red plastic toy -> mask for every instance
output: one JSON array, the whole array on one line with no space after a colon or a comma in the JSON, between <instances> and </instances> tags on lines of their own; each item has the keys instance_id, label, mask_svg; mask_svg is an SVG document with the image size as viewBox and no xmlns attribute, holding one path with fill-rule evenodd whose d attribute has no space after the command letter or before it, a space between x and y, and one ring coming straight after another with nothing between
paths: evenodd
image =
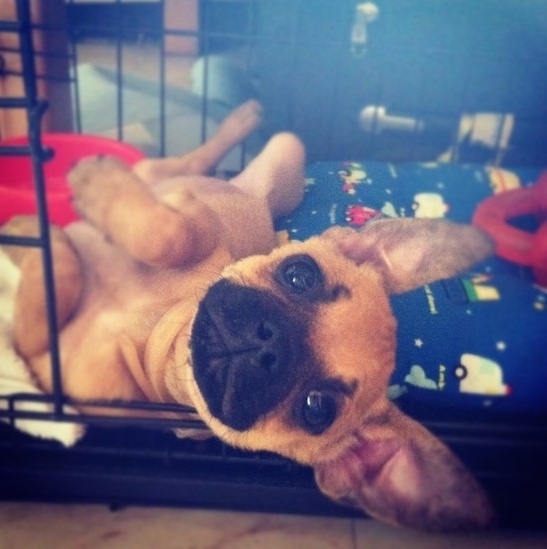
<instances>
[{"instance_id":1,"label":"red plastic toy","mask_svg":"<svg viewBox=\"0 0 547 549\"><path fill-rule=\"evenodd\" d=\"M70 191L66 181L66 175L76 162L83 157L101 154L116 156L130 165L144 158L144 153L129 145L110 139L90 135L72 134L46 134L41 137L43 145L53 150L54 154L52 159L44 163L44 173L49 220L57 225L64 226L79 218L71 206ZM31 159L27 156L0 156L0 225L15 215L37 213L37 208ZM0 146L25 146L29 142L25 136L1 141Z\"/></svg>"},{"instance_id":2,"label":"red plastic toy","mask_svg":"<svg viewBox=\"0 0 547 549\"><path fill-rule=\"evenodd\" d=\"M501 257L531 268L539 285L547 287L547 170L540 175L538 180L533 186L511 190L494 195L483 201L477 208L474 214L473 223L485 230L496 242L496 253ZM507 220L526 215L534 215L538 218L540 225L538 230L533 233L518 229L509 224Z\"/></svg>"}]
</instances>

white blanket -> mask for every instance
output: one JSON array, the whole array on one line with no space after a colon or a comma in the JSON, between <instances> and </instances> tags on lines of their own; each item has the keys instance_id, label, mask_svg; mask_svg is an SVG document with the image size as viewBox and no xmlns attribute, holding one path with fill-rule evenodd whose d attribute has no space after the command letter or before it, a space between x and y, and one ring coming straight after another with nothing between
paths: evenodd
<instances>
[{"instance_id":1,"label":"white blanket","mask_svg":"<svg viewBox=\"0 0 547 549\"><path fill-rule=\"evenodd\" d=\"M19 394L44 395L33 380L24 361L16 352L13 345L12 334L13 318L15 294L20 274L17 268L0 248L0 411L8 410L8 396ZM56 440L67 447L75 444L83 435L86 429L83 425L65 421L47 421L39 419L16 419L12 422L16 428L26 433L37 437ZM14 409L18 412L28 412L51 413L53 408L49 402L31 402L23 399L15 401ZM65 407L66 412L72 414L78 414L73 408ZM11 422L10 417L0 416L1 421Z\"/></svg>"}]
</instances>

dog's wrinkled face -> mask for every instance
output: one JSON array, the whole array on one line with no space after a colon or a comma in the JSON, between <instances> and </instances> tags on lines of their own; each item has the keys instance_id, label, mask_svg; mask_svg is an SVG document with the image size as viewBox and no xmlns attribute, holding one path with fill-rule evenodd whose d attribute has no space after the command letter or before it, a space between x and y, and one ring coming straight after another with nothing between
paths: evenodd
<instances>
[{"instance_id":1,"label":"dog's wrinkled face","mask_svg":"<svg viewBox=\"0 0 547 549\"><path fill-rule=\"evenodd\" d=\"M225 442L242 448L273 451L314 467L316 480L322 491L333 499L360 507L373 516L394 524L441 530L483 527L490 524L494 515L485 493L452 452L420 424L403 414L387 399L386 390L394 366L396 323L389 306L389 294L404 292L438 279L450 277L490 254L493 246L487 236L472 227L437 220L378 221L362 232L336 227L303 243L293 243L264 256L249 257L226 268L201 301L193 323L186 389L203 421Z\"/></svg>"},{"instance_id":2,"label":"dog's wrinkled face","mask_svg":"<svg viewBox=\"0 0 547 549\"><path fill-rule=\"evenodd\" d=\"M212 428L220 427L223 438L236 445L277 451L305 463L312 463L338 452L349 434L363 419L384 404L385 391L393 364L395 325L381 278L373 269L363 269L336 253L333 244L325 239L315 238L304 244L298 243L282 248L270 255L250 258L227 268L222 279L211 288L201 303L195 321L191 340L193 375L207 411L205 417L212 416Z\"/></svg>"}]
</instances>

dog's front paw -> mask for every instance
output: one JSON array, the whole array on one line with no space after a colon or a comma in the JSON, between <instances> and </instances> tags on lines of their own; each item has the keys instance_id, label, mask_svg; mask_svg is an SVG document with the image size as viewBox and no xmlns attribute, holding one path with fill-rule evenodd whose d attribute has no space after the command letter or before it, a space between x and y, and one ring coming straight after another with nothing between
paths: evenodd
<instances>
[{"instance_id":1,"label":"dog's front paw","mask_svg":"<svg viewBox=\"0 0 547 549\"><path fill-rule=\"evenodd\" d=\"M234 146L246 138L262 123L263 107L258 101L251 99L242 104L230 113L224 120L218 129L219 135L227 139Z\"/></svg>"},{"instance_id":2,"label":"dog's front paw","mask_svg":"<svg viewBox=\"0 0 547 549\"><path fill-rule=\"evenodd\" d=\"M72 190L72 197L74 206L81 215L91 221L97 222L113 200L118 196L125 186L133 182L130 176L130 169L121 161L114 157L108 156L95 156L82 159L76 165L68 174L68 182Z\"/></svg>"},{"instance_id":3,"label":"dog's front paw","mask_svg":"<svg viewBox=\"0 0 547 549\"><path fill-rule=\"evenodd\" d=\"M87 192L87 188L93 185L107 184L111 182L112 176L119 172L128 172L129 168L120 160L111 156L92 156L81 159L68 174L68 181L75 194L82 192Z\"/></svg>"}]
</instances>

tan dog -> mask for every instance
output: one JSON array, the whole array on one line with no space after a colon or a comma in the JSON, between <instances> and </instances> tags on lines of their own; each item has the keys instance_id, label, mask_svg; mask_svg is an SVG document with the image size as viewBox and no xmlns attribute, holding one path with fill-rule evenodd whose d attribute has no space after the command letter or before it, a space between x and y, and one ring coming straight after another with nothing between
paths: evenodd
<instances>
[{"instance_id":1,"label":"tan dog","mask_svg":"<svg viewBox=\"0 0 547 549\"><path fill-rule=\"evenodd\" d=\"M394 366L396 322L389 307L389 296L459 272L490 253L490 241L475 228L428 220L377 221L361 232L337 227L305 242L277 247L271 218L294 209L302 197L304 152L296 136L278 134L243 172L229 183L197 174L209 171L224 153L255 126L259 113L253 102L236 111L210 143L183 159L144 162L132 171L111 158L84 159L70 174L76 204L85 221L52 232L57 307L64 392L84 404L88 400L144 400L192 405L212 431L230 445L253 450L270 450L314 467L319 488L336 500L362 507L368 514L391 523L430 529L479 528L491 523L492 511L481 488L448 449L422 426L402 413L387 399L386 390ZM15 343L44 389L52 390L39 252L11 248L22 272L15 317ZM3 228L11 234L28 232L28 220L18 219Z\"/></svg>"}]
</instances>

